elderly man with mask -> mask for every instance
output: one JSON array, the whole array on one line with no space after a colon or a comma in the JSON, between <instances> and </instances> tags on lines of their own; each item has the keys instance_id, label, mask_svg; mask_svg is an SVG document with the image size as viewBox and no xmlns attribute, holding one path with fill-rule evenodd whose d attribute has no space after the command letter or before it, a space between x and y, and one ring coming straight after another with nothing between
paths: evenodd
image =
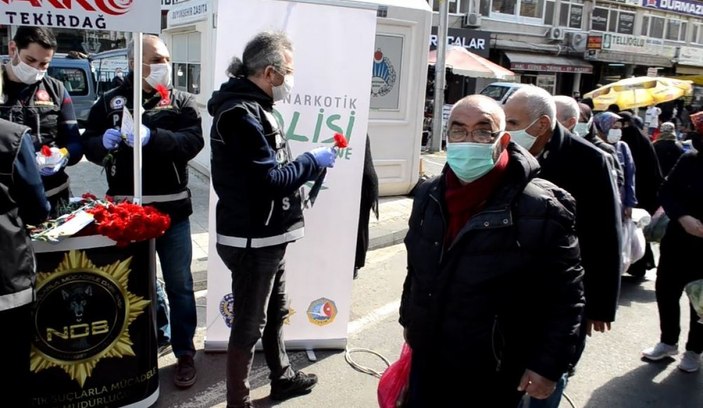
<instances>
[{"instance_id":1,"label":"elderly man with mask","mask_svg":"<svg viewBox=\"0 0 703 408\"><path fill-rule=\"evenodd\" d=\"M511 141L505 129L505 117L496 101L481 95L471 95L454 104L448 122L447 164L440 175L421 185L415 196L405 243L408 255L408 271L401 300L400 319L406 340L414 351L408 390L408 408L434 406L440 394L445 406L464 406L477 395L485 393L491 407L514 408L524 393L542 399L548 397L574 357L583 302L578 246L574 228L574 200L567 192L538 177L539 165L529 153ZM441 371L451 372L452 376L438 376ZM518 310L529 310L529 318Z\"/></svg>"},{"instance_id":2,"label":"elderly man with mask","mask_svg":"<svg viewBox=\"0 0 703 408\"><path fill-rule=\"evenodd\" d=\"M196 380L194 336L197 323L197 318L191 271L192 247L189 217L192 212L191 196L188 187L188 163L204 146L199 109L193 96L171 87L171 66L169 50L160 38L146 34L143 41L142 94L141 102L144 110L140 135L143 148L143 192L142 203L152 205L171 216L171 225L164 235L156 239L156 249L160 261L170 308L170 342L178 362L174 371L174 383L181 388L191 387ZM133 89L134 75L131 71L122 85L105 93L92 107L83 139L87 158L92 162L105 167L109 194L118 200L131 199L134 192L133 161L134 132L122 136L123 107L133 112ZM134 67L134 42L128 46L128 57L130 69Z\"/></svg>"},{"instance_id":3,"label":"elderly man with mask","mask_svg":"<svg viewBox=\"0 0 703 408\"><path fill-rule=\"evenodd\" d=\"M615 318L620 286L621 258L621 218L618 189L613 180L612 169L604 153L591 144L567 131L556 121L556 107L553 97L543 89L533 86L527 86L516 91L504 105L507 123L506 128L514 141L530 151L538 160L542 168L539 176L550 181L572 194L577 201L576 230L578 236L584 273L584 286L586 303L584 321L582 325L580 352L585 344L585 337L595 331L606 332ZM546 406L557 407L561 396L559 388ZM564 385L566 378L560 380L560 387ZM578 358L571 362L576 365Z\"/></svg>"}]
</instances>

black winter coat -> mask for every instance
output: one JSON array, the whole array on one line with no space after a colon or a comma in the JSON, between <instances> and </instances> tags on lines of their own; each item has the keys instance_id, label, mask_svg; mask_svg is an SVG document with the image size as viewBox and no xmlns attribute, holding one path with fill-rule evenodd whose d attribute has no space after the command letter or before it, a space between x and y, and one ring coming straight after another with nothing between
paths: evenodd
<instances>
[{"instance_id":1,"label":"black winter coat","mask_svg":"<svg viewBox=\"0 0 703 408\"><path fill-rule=\"evenodd\" d=\"M651 141L636 126L628 126L622 130L622 141L626 143L630 148L635 165L635 192L638 204L636 207L646 209L651 215L655 212L659 205L657 198L657 194L663 178L658 159Z\"/></svg>"},{"instance_id":2,"label":"black winter coat","mask_svg":"<svg viewBox=\"0 0 703 408\"><path fill-rule=\"evenodd\" d=\"M660 274L664 268L666 273L679 273L683 270L695 269L701 272L701 268L691 268L691 264L696 262L696 257L703 249L703 239L688 234L677 220L684 215L688 215L703 221L703 171L703 156L699 153L691 152L682 155L662 185L659 196L662 206L670 220L660 246L661 253ZM680 268L667 268L668 265L676 265L681 264ZM698 274L703 279L703 271Z\"/></svg>"},{"instance_id":3,"label":"black winter coat","mask_svg":"<svg viewBox=\"0 0 703 408\"><path fill-rule=\"evenodd\" d=\"M684 152L683 146L677 140L659 139L653 143L654 149L657 156L660 168L663 176L666 177Z\"/></svg>"},{"instance_id":4,"label":"black winter coat","mask_svg":"<svg viewBox=\"0 0 703 408\"><path fill-rule=\"evenodd\" d=\"M150 94L144 93L144 112L142 116L143 124L151 130L150 142L143 146L143 163L142 180L144 203L152 205L170 215L173 222L186 218L192 213L192 204L188 187L188 162L196 156L204 146L199 110L193 96L175 89L170 89L168 100L162 99L158 93ZM86 157L92 162L105 167L108 184L108 194L112 196L132 196L134 192L133 149L124 143L110 152L103 146L102 138L105 131L111 128L119 129L122 122L123 107L125 106L133 113L133 96L132 77L131 73L121 86L105 93L91 109L83 139ZM172 196L179 197L163 202L150 201L147 196L167 197Z\"/></svg>"},{"instance_id":5,"label":"black winter coat","mask_svg":"<svg viewBox=\"0 0 703 408\"><path fill-rule=\"evenodd\" d=\"M583 305L582 268L579 262L579 250L574 228L574 201L568 193L544 180L535 178L539 167L530 153L511 142L508 146L510 157L507 171L500 185L481 211L470 218L449 247L444 245L448 222L445 218L445 173L422 184L416 193L405 243L408 255L408 272L404 285L400 309L400 322L407 330L408 342L418 356L431 357L437 365L461 382L463 395L468 396L485 391L480 387L509 383L507 389L515 390L525 367L555 381L564 373L573 357ZM499 380L491 380L498 373Z\"/></svg>"},{"instance_id":6,"label":"black winter coat","mask_svg":"<svg viewBox=\"0 0 703 408\"><path fill-rule=\"evenodd\" d=\"M609 322L614 321L619 293L621 268L621 209L618 189L612 178L613 170L609 164L605 153L586 141L565 131L561 125L557 125L539 160L542 169L539 176L568 191L576 199L576 229L579 241L582 263L584 270L584 284L586 300L586 317L593 320Z\"/></svg>"}]
</instances>

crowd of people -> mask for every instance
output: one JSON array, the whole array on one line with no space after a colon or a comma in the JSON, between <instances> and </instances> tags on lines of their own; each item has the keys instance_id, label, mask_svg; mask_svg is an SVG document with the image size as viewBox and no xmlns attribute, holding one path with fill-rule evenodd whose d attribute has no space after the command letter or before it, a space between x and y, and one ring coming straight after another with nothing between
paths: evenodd
<instances>
[{"instance_id":1,"label":"crowd of people","mask_svg":"<svg viewBox=\"0 0 703 408\"><path fill-rule=\"evenodd\" d=\"M641 354L652 362L679 353L679 299L686 283L703 277L703 272L685 260L703 244L703 161L697 152L703 149L703 128L690 107L658 123L663 113L659 107L649 107L643 121L632 111L593 112L590 105L530 85L518 89L503 106L487 96L468 95L453 106L447 125L447 164L441 174L417 187L406 239L408 269L400 306L400 322L413 356L404 407L432 407L439 394L449 406L465 406L468 397L490 389L495 407L518 407L528 394L530 407L557 407L591 334L608 332L616 319L621 276L625 271L639 277L656 266L648 243L641 259L628 266L623 261L624 231L636 207L653 214L662 206L670 220L662 242L656 285L661 331L659 342ZM197 382L194 337L197 321L191 271L190 196L187 165L205 145L199 111L193 96L172 87L170 52L159 36L144 35L142 78L133 78L134 43L128 49L130 71L94 104L81 137L67 90L45 72L58 45L52 32L46 28L20 27L10 44L10 61L2 67L0 101L0 228L6 261L0 267L0 324L17 328L15 336L4 336L1 346L13 352L0 376L0 383L25 391L28 383L34 272L33 251L24 224L41 222L71 194L65 169L83 157L105 168L109 194L117 199L133 198L133 146L140 139L144 157L142 203L153 205L170 216L172 225L156 242L170 308L161 310L161 343L170 345L177 360L173 382L184 389ZM295 70L293 45L284 33L262 32L253 37L228 68L228 79L212 96L207 107L214 120L210 131L212 184L219 198L216 211L217 252L231 272L234 305L227 357L227 407L251 407L249 378L256 344L260 339L271 375L271 399L283 400L310 392L318 377L292 369L283 341L282 326L289 312L285 286L285 255L288 244L303 237L303 184L317 180L335 164L336 152L331 147L317 147L294 158L272 111L275 103L290 95ZM367 138L364 194L360 209L366 226L360 225L354 275L364 265L370 212L378 210L378 188ZM703 328L692 309L688 340L678 368L685 372L698 371L703 350ZM143 86L141 138L121 133L123 108L132 109L135 80ZM34 154L45 145L67 149L63 160L49 168L37 168ZM29 406L29 391L6 396L13 407ZM438 371L451 371L452 377L437 376Z\"/></svg>"},{"instance_id":2,"label":"crowd of people","mask_svg":"<svg viewBox=\"0 0 703 408\"><path fill-rule=\"evenodd\" d=\"M653 215L661 205L671 220L662 241L656 286L661 332L660 342L642 352L643 359L653 361L678 354L680 309L678 302L687 283L703 278L703 273L687 259L702 248L703 184L696 175L703 163L697 152L703 145L703 127L696 128L696 114L686 114L684 123L658 122L662 109L652 106L643 122L634 112L615 108L593 114L592 105L564 96L554 96L536 86L523 86L502 105L482 95L467 96L454 105L447 124L447 165L441 174L423 185L416 195L405 242L408 253L408 269L400 309L400 323L413 354L405 407L426 407L440 394L459 407L470 396L490 388L495 407L523 407L527 393L530 407L558 407L569 376L574 374L588 336L609 331L615 322L621 275L626 271L639 278L656 265L648 242L642 257L630 265L624 254L632 238L624 232L632 220L634 207ZM685 373L700 370L703 326L692 307L688 339L678 368ZM454 367L452 378L435 376L437 370ZM691 139L692 147L686 155L683 139Z\"/></svg>"}]
</instances>

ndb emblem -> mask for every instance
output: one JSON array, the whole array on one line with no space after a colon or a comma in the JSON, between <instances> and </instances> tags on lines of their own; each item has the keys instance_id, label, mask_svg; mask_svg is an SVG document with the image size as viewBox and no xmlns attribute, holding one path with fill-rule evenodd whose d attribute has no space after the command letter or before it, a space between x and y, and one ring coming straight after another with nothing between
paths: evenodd
<instances>
[{"instance_id":1,"label":"ndb emblem","mask_svg":"<svg viewBox=\"0 0 703 408\"><path fill-rule=\"evenodd\" d=\"M31 349L31 370L36 373L52 367L59 367L82 387L100 360L107 357L118 358L134 355L129 330L130 324L143 312L150 302L129 292L126 284L130 271L131 258L101 267L95 266L84 251L69 251L54 271L37 274L37 305L33 323L36 335Z\"/></svg>"},{"instance_id":2,"label":"ndb emblem","mask_svg":"<svg viewBox=\"0 0 703 408\"><path fill-rule=\"evenodd\" d=\"M224 295L219 304L219 311L224 320L224 321L228 328L231 328L234 316L233 309L233 305L234 297L232 293Z\"/></svg>"},{"instance_id":3,"label":"ndb emblem","mask_svg":"<svg viewBox=\"0 0 703 408\"><path fill-rule=\"evenodd\" d=\"M392 90L396 81L396 72L389 58L385 57L381 49L377 49L374 55L372 74L371 95L374 97L384 96Z\"/></svg>"}]
</instances>

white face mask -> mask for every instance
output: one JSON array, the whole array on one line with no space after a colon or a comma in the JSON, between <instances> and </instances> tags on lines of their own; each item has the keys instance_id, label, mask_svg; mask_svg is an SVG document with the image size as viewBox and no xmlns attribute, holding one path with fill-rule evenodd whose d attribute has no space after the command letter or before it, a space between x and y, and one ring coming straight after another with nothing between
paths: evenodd
<instances>
[{"instance_id":1,"label":"white face mask","mask_svg":"<svg viewBox=\"0 0 703 408\"><path fill-rule=\"evenodd\" d=\"M19 53L16 53L17 63L16 65L11 62L8 64L10 68L13 72L16 77L22 82L28 85L33 84L42 80L46 74L47 70L40 70L29 65L22 61L19 56Z\"/></svg>"},{"instance_id":2,"label":"white face mask","mask_svg":"<svg viewBox=\"0 0 703 408\"><path fill-rule=\"evenodd\" d=\"M274 101L281 101L285 99L290 93L294 85L294 80L293 76L289 74L284 76L284 80L282 84L277 86L272 86L272 96Z\"/></svg>"},{"instance_id":3,"label":"white face mask","mask_svg":"<svg viewBox=\"0 0 703 408\"><path fill-rule=\"evenodd\" d=\"M622 134L622 130L620 129L610 129L608 133L607 138L608 143L614 144L621 140Z\"/></svg>"},{"instance_id":4,"label":"white face mask","mask_svg":"<svg viewBox=\"0 0 703 408\"><path fill-rule=\"evenodd\" d=\"M156 88L159 84L164 86L169 87L171 83L172 72L171 63L159 63L157 64L149 64L150 68L150 74L144 79L152 88Z\"/></svg>"},{"instance_id":5,"label":"white face mask","mask_svg":"<svg viewBox=\"0 0 703 408\"><path fill-rule=\"evenodd\" d=\"M509 131L510 137L511 135L511 140L524 148L528 150L532 147L535 142L537 137L531 135L526 131L540 118L538 118L533 121L526 127L524 129L518 130Z\"/></svg>"},{"instance_id":6,"label":"white face mask","mask_svg":"<svg viewBox=\"0 0 703 408\"><path fill-rule=\"evenodd\" d=\"M587 121L589 122L583 123L585 122L580 122L576 124L573 130L573 133L577 135L582 137L587 135L590 129L591 124L591 120Z\"/></svg>"}]
</instances>

